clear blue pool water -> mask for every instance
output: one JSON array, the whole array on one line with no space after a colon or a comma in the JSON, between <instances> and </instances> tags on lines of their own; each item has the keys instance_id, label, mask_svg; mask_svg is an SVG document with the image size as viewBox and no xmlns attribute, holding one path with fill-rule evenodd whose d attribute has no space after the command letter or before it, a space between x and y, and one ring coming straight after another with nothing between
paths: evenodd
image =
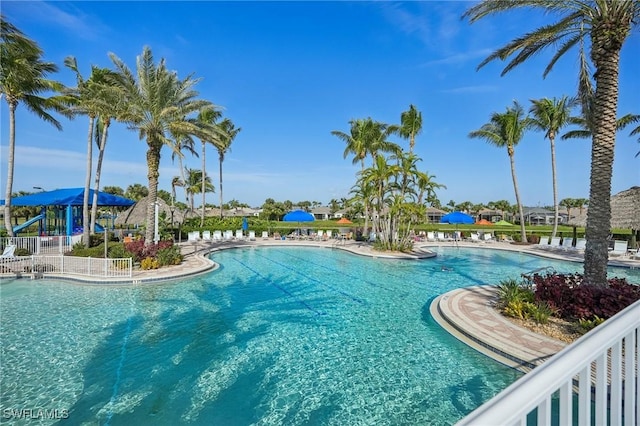
<instances>
[{"instance_id":1,"label":"clear blue pool water","mask_svg":"<svg viewBox=\"0 0 640 426\"><path fill-rule=\"evenodd\" d=\"M221 267L210 274L171 283L133 287L80 286L56 281L3 280L0 290L0 331L1 379L0 414L3 422L19 424L54 424L57 420L19 421L7 419L6 410L67 410L69 418L61 424L160 425L190 424L199 425L451 425L518 378L521 374L492 361L449 336L430 317L429 304L436 295L465 286L494 283L540 267L551 266L561 272L580 272L582 265L496 250L439 248L437 258L419 261L374 259L328 249L273 247L222 251L211 256ZM640 283L640 271L617 269L611 273ZM452 270L441 271L443 264Z\"/></svg>"}]
</instances>

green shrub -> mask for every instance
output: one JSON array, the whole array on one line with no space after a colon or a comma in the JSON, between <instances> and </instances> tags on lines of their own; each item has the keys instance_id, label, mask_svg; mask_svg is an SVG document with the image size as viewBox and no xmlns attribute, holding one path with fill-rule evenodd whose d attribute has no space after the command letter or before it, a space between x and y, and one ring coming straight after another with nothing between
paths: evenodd
<instances>
[{"instance_id":1,"label":"green shrub","mask_svg":"<svg viewBox=\"0 0 640 426\"><path fill-rule=\"evenodd\" d=\"M595 315L593 319L585 319L583 318L579 319L578 324L579 331L584 334L601 324L606 320Z\"/></svg>"},{"instance_id":2,"label":"green shrub","mask_svg":"<svg viewBox=\"0 0 640 426\"><path fill-rule=\"evenodd\" d=\"M15 253L14 251L14 256L31 256L32 254L28 249L24 248L16 248Z\"/></svg>"},{"instance_id":3,"label":"green shrub","mask_svg":"<svg viewBox=\"0 0 640 426\"><path fill-rule=\"evenodd\" d=\"M156 257L158 262L159 266L177 265L181 263L183 259L178 246L172 245L172 246L158 250Z\"/></svg>"},{"instance_id":4,"label":"green shrub","mask_svg":"<svg viewBox=\"0 0 640 426\"><path fill-rule=\"evenodd\" d=\"M498 301L501 306L505 306L514 301L531 302L535 301L535 296L531 288L523 285L515 279L509 279L499 282L501 283L497 286L498 292Z\"/></svg>"},{"instance_id":5,"label":"green shrub","mask_svg":"<svg viewBox=\"0 0 640 426\"><path fill-rule=\"evenodd\" d=\"M536 322L540 324L547 324L551 316L555 315L556 310L546 302L542 301L544 302L539 302L534 305L530 312L530 317Z\"/></svg>"}]
</instances>

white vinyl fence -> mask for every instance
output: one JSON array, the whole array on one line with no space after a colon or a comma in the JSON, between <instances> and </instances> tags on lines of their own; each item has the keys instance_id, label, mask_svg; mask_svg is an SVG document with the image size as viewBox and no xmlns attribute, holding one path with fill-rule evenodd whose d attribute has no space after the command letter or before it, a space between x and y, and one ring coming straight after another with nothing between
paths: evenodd
<instances>
[{"instance_id":1,"label":"white vinyl fence","mask_svg":"<svg viewBox=\"0 0 640 426\"><path fill-rule=\"evenodd\" d=\"M640 419L639 346L640 316L640 300L591 331L518 380L459 422L456 426L471 425L528 425L527 417L537 415L537 425L614 425L637 426ZM557 403L558 409L552 409Z\"/></svg>"},{"instance_id":2,"label":"white vinyl fence","mask_svg":"<svg viewBox=\"0 0 640 426\"><path fill-rule=\"evenodd\" d=\"M58 276L62 275L103 278L132 278L132 258L97 258L56 255L37 255L33 256L19 256L4 258L0 258L0 276L20 276L24 275L33 276Z\"/></svg>"},{"instance_id":3,"label":"white vinyl fence","mask_svg":"<svg viewBox=\"0 0 640 426\"><path fill-rule=\"evenodd\" d=\"M51 254L61 254L70 251L74 245L82 240L82 235L76 235L72 236L51 236L41 237L37 236L29 237L6 237L0 238L0 248L2 249L9 245L14 245L19 249L27 249L30 255Z\"/></svg>"}]
</instances>

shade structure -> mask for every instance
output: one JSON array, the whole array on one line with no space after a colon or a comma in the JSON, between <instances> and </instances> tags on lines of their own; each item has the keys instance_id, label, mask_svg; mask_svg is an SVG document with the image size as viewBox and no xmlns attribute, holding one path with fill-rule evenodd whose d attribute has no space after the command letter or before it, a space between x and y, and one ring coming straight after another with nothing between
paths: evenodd
<instances>
[{"instance_id":1,"label":"shade structure","mask_svg":"<svg viewBox=\"0 0 640 426\"><path fill-rule=\"evenodd\" d=\"M499 221L494 223L495 226L513 226L513 224L505 220L501 220Z\"/></svg>"},{"instance_id":2,"label":"shade structure","mask_svg":"<svg viewBox=\"0 0 640 426\"><path fill-rule=\"evenodd\" d=\"M634 186L627 190L619 192L611 197L611 228L640 230L640 186ZM568 225L578 227L586 227L586 220L587 214L584 212L572 218L568 221Z\"/></svg>"},{"instance_id":3,"label":"shade structure","mask_svg":"<svg viewBox=\"0 0 640 426\"><path fill-rule=\"evenodd\" d=\"M283 217L283 221L290 222L310 222L315 220L314 216L306 211L300 210L295 210L288 213Z\"/></svg>"},{"instance_id":4,"label":"shade structure","mask_svg":"<svg viewBox=\"0 0 640 426\"><path fill-rule=\"evenodd\" d=\"M471 216L465 213L458 211L453 212L445 215L441 218L440 223L459 224L472 224L476 221Z\"/></svg>"},{"instance_id":5,"label":"shade structure","mask_svg":"<svg viewBox=\"0 0 640 426\"><path fill-rule=\"evenodd\" d=\"M493 226L494 224L491 222L485 219L482 219L474 223L477 225Z\"/></svg>"},{"instance_id":6,"label":"shade structure","mask_svg":"<svg viewBox=\"0 0 640 426\"><path fill-rule=\"evenodd\" d=\"M11 203L14 206L82 206L84 198L84 188L69 188L44 192L40 192L33 194L12 198ZM98 191L98 195L97 206L126 207L133 205L135 201L115 195ZM91 189L89 195L89 203L92 204L93 196L95 191Z\"/></svg>"},{"instance_id":7,"label":"shade structure","mask_svg":"<svg viewBox=\"0 0 640 426\"><path fill-rule=\"evenodd\" d=\"M352 224L353 222L348 219L344 217L343 217L336 222L338 224Z\"/></svg>"}]
</instances>

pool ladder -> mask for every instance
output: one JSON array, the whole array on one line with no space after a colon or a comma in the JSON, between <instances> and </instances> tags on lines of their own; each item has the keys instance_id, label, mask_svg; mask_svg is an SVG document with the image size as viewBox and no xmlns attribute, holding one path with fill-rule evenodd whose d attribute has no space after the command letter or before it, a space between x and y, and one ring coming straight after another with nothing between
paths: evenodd
<instances>
[{"instance_id":1,"label":"pool ladder","mask_svg":"<svg viewBox=\"0 0 640 426\"><path fill-rule=\"evenodd\" d=\"M541 267L521 274L521 277L530 282L532 281L533 277L536 273L541 274L539 273L544 272L547 274L555 274L556 270L552 267L551 266L547 266L545 267Z\"/></svg>"}]
</instances>

